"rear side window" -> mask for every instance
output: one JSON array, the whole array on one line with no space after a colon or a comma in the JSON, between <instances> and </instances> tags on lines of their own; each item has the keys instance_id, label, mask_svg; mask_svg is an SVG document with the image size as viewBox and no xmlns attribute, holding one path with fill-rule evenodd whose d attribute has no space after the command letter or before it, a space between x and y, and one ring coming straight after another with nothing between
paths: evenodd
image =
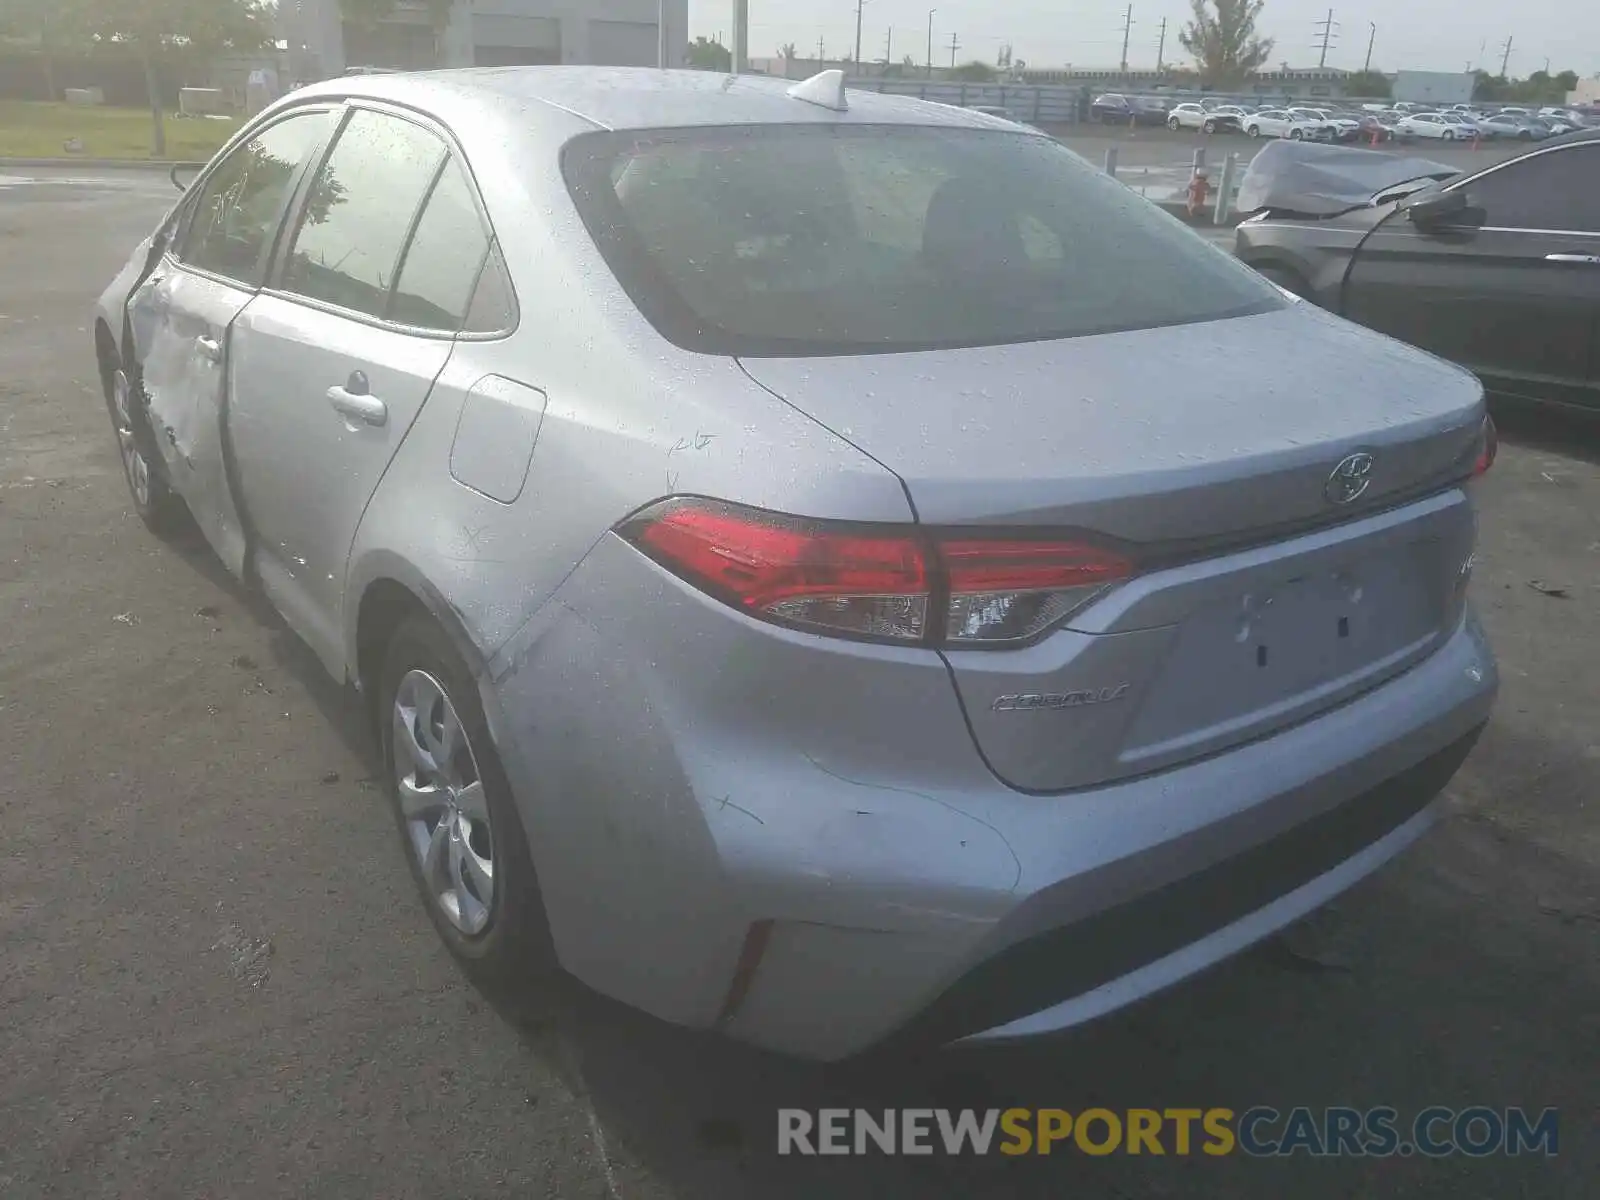
<instances>
[{"instance_id":1,"label":"rear side window","mask_svg":"<svg viewBox=\"0 0 1600 1200\"><path fill-rule=\"evenodd\" d=\"M667 338L692 350L752 356L881 352L1020 342L1207 320L1275 309L1283 303L1268 283L1050 139L1020 133L912 127L771 125L729 129L586 135L569 144L562 162L575 201L608 264L640 309Z\"/></svg>"},{"instance_id":2,"label":"rear side window","mask_svg":"<svg viewBox=\"0 0 1600 1200\"><path fill-rule=\"evenodd\" d=\"M462 327L490 246L470 182L457 161L452 159L444 168L422 214L404 258L388 317L396 322L428 329L455 332Z\"/></svg>"},{"instance_id":3,"label":"rear side window","mask_svg":"<svg viewBox=\"0 0 1600 1200\"><path fill-rule=\"evenodd\" d=\"M375 317L383 317L407 241L447 153L442 139L410 121L367 110L353 111L313 183L289 257L282 286L285 290Z\"/></svg>"},{"instance_id":4,"label":"rear side window","mask_svg":"<svg viewBox=\"0 0 1600 1200\"><path fill-rule=\"evenodd\" d=\"M308 155L320 144L332 120L331 112L324 110L292 115L273 124L230 153L209 175L198 198L184 217L179 257L191 266L232 279L253 288L261 283L268 251L281 223L291 190Z\"/></svg>"}]
</instances>

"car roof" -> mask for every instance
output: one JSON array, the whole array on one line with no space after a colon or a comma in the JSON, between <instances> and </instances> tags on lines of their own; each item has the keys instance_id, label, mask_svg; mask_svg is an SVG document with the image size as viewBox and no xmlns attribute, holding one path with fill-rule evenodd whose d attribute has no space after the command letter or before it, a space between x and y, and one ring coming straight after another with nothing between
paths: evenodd
<instances>
[{"instance_id":1,"label":"car roof","mask_svg":"<svg viewBox=\"0 0 1600 1200\"><path fill-rule=\"evenodd\" d=\"M1540 144L1541 148L1546 148L1600 140L1600 128L1583 128L1545 140Z\"/></svg>"},{"instance_id":2,"label":"car roof","mask_svg":"<svg viewBox=\"0 0 1600 1200\"><path fill-rule=\"evenodd\" d=\"M771 124L820 124L861 123L1003 129L1016 132L1016 125L974 110L898 96L850 90L846 113L789 96L795 80L694 71L583 66L545 66L447 70L342 78L314 85L293 94L300 99L322 96L360 97L428 108L432 104L503 106L543 103L608 130Z\"/></svg>"}]
</instances>

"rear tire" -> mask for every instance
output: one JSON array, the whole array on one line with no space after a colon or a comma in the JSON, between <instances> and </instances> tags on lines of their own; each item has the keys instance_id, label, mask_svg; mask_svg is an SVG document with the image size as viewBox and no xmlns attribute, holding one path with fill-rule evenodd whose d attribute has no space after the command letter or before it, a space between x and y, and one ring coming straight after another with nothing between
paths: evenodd
<instances>
[{"instance_id":1,"label":"rear tire","mask_svg":"<svg viewBox=\"0 0 1600 1200\"><path fill-rule=\"evenodd\" d=\"M403 622L390 640L382 671L378 709L385 778L405 856L430 917L447 948L469 974L482 983L502 986L552 974L556 961L529 847L508 779L493 744L473 678L444 631L430 618L416 615Z\"/></svg>"},{"instance_id":2,"label":"rear tire","mask_svg":"<svg viewBox=\"0 0 1600 1200\"><path fill-rule=\"evenodd\" d=\"M1167 124L1170 131L1177 132L1180 130L1181 124L1178 118L1173 117L1168 120Z\"/></svg>"},{"instance_id":3,"label":"rear tire","mask_svg":"<svg viewBox=\"0 0 1600 1200\"><path fill-rule=\"evenodd\" d=\"M1259 138L1261 135L1260 125L1252 124L1246 128L1247 136L1253 139Z\"/></svg>"},{"instance_id":4,"label":"rear tire","mask_svg":"<svg viewBox=\"0 0 1600 1200\"><path fill-rule=\"evenodd\" d=\"M1295 128L1290 131L1289 135L1292 140L1304 140L1304 134L1302 130Z\"/></svg>"},{"instance_id":5,"label":"rear tire","mask_svg":"<svg viewBox=\"0 0 1600 1200\"><path fill-rule=\"evenodd\" d=\"M165 468L153 450L154 437L150 430L142 397L142 380L136 368L103 364L103 385L125 479L135 511L147 528L159 536L168 536L186 527L188 513L183 500L170 490L165 474Z\"/></svg>"},{"instance_id":6,"label":"rear tire","mask_svg":"<svg viewBox=\"0 0 1600 1200\"><path fill-rule=\"evenodd\" d=\"M1446 129L1441 136L1443 141L1455 141L1456 136L1453 130Z\"/></svg>"}]
</instances>

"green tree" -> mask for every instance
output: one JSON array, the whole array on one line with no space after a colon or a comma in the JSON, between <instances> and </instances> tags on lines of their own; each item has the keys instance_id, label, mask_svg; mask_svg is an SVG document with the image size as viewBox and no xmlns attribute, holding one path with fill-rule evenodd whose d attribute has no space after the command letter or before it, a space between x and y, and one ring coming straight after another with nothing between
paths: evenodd
<instances>
[{"instance_id":1,"label":"green tree","mask_svg":"<svg viewBox=\"0 0 1600 1200\"><path fill-rule=\"evenodd\" d=\"M987 63L977 60L973 60L957 68L950 77L957 80L968 82L988 82L994 80L997 71Z\"/></svg>"},{"instance_id":2,"label":"green tree","mask_svg":"<svg viewBox=\"0 0 1600 1200\"><path fill-rule=\"evenodd\" d=\"M1179 42L1194 58L1203 81L1213 86L1236 86L1268 60L1274 44L1272 39L1260 37L1254 32L1265 0L1191 0L1193 18L1179 33Z\"/></svg>"},{"instance_id":3,"label":"green tree","mask_svg":"<svg viewBox=\"0 0 1600 1200\"><path fill-rule=\"evenodd\" d=\"M1378 71L1367 70L1353 73L1344 80L1345 94L1350 96L1377 99L1392 97L1392 82L1389 77Z\"/></svg>"},{"instance_id":4,"label":"green tree","mask_svg":"<svg viewBox=\"0 0 1600 1200\"><path fill-rule=\"evenodd\" d=\"M687 61L690 68L695 69L731 73L732 69L732 57L730 49L701 35L687 49Z\"/></svg>"},{"instance_id":5,"label":"green tree","mask_svg":"<svg viewBox=\"0 0 1600 1200\"><path fill-rule=\"evenodd\" d=\"M153 124L152 153L159 158L166 154L163 105L158 67L166 52L177 45L194 49L203 54L217 54L229 51L248 52L275 45L274 10L265 0L88 0L85 10L90 31L99 42L128 46L138 57L144 70Z\"/></svg>"},{"instance_id":6,"label":"green tree","mask_svg":"<svg viewBox=\"0 0 1600 1200\"><path fill-rule=\"evenodd\" d=\"M1512 86L1504 75L1492 75L1480 69L1475 72L1476 77L1472 96L1473 100L1492 101L1504 99Z\"/></svg>"},{"instance_id":7,"label":"green tree","mask_svg":"<svg viewBox=\"0 0 1600 1200\"><path fill-rule=\"evenodd\" d=\"M26 42L40 63L47 100L54 102L58 96L55 74L56 58L63 53L81 49L89 42L86 0L5 0L0 5L0 37L9 37Z\"/></svg>"}]
</instances>

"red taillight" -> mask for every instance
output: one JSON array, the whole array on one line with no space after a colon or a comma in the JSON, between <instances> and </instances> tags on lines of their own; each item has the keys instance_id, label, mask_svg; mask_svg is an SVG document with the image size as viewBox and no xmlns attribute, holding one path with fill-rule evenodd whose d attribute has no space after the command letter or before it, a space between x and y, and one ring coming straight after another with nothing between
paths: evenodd
<instances>
[{"instance_id":1,"label":"red taillight","mask_svg":"<svg viewBox=\"0 0 1600 1200\"><path fill-rule=\"evenodd\" d=\"M1130 576L1133 568L1128 559L1087 543L1065 541L940 539L938 549L949 592L945 637L954 645L1024 640L1057 623L1107 586Z\"/></svg>"},{"instance_id":2,"label":"red taillight","mask_svg":"<svg viewBox=\"0 0 1600 1200\"><path fill-rule=\"evenodd\" d=\"M1497 456L1498 446L1498 432L1491 416L1485 415L1480 434L1479 444L1473 471L1474 476L1480 476L1487 472L1493 464Z\"/></svg>"},{"instance_id":3,"label":"red taillight","mask_svg":"<svg viewBox=\"0 0 1600 1200\"><path fill-rule=\"evenodd\" d=\"M895 641L958 646L1018 642L1050 628L1105 587L1133 572L1129 560L1094 546L1067 540L952 537L925 530L887 531L783 516L714 501L678 499L663 502L626 523L620 532L654 560L701 589L754 616L825 632ZM933 610L934 597L944 600L943 612Z\"/></svg>"}]
</instances>

